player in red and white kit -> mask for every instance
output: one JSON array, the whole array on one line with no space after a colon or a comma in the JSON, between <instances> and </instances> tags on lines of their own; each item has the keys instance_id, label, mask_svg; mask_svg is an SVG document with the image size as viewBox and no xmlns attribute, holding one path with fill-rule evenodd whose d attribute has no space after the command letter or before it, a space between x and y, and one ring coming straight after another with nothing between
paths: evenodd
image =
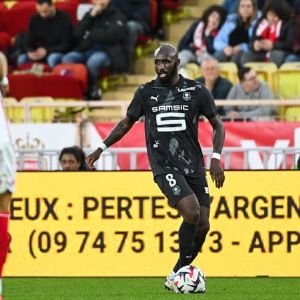
<instances>
[{"instance_id":1,"label":"player in red and white kit","mask_svg":"<svg viewBox=\"0 0 300 300\"><path fill-rule=\"evenodd\" d=\"M5 262L9 247L10 237L8 233L9 211L9 205L12 193L14 190L15 179L16 169L15 156L11 136L10 134L8 121L5 115L2 96L0 92L0 300L4 300L2 293L2 275L3 267Z\"/></svg>"}]
</instances>

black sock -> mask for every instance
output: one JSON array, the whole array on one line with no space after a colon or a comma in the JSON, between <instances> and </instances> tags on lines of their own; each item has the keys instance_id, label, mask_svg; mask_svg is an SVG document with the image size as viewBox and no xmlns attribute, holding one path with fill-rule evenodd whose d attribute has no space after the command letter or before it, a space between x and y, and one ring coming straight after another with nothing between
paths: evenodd
<instances>
[{"instance_id":1,"label":"black sock","mask_svg":"<svg viewBox=\"0 0 300 300\"><path fill-rule=\"evenodd\" d=\"M174 271L177 272L179 268L189 264L191 260L193 254L194 244L194 239L196 226L195 224L191 224L187 222L183 221L179 229L179 244L180 256L179 260L174 268Z\"/></svg>"},{"instance_id":2,"label":"black sock","mask_svg":"<svg viewBox=\"0 0 300 300\"><path fill-rule=\"evenodd\" d=\"M192 256L191 260L191 264L197 256L204 243L205 239L205 235L203 238L202 236L200 237L195 238L194 243L194 247Z\"/></svg>"},{"instance_id":3,"label":"black sock","mask_svg":"<svg viewBox=\"0 0 300 300\"><path fill-rule=\"evenodd\" d=\"M192 263L197 256L204 243L206 236L206 234L204 234L200 237L195 237L194 242L193 252L192 257L190 261L190 265ZM180 268L181 267L180 258L179 258L173 269L174 272L177 272Z\"/></svg>"}]
</instances>

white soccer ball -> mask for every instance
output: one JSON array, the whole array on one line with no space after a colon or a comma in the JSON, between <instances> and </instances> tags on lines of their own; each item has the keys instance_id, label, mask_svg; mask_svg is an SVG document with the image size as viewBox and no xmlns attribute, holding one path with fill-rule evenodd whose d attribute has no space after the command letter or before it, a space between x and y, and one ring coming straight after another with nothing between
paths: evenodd
<instances>
[{"instance_id":1,"label":"white soccer ball","mask_svg":"<svg viewBox=\"0 0 300 300\"><path fill-rule=\"evenodd\" d=\"M181 268L176 272L174 280L174 289L176 293L184 293L182 294L191 293L201 293L205 292L206 289L205 284L206 280L205 275L200 269L196 267L191 265L188 265Z\"/></svg>"}]
</instances>

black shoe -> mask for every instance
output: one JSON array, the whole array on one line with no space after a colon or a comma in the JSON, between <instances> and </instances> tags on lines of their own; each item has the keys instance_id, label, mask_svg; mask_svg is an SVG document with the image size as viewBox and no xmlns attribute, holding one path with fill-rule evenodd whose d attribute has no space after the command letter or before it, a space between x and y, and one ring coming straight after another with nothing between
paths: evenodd
<instances>
[{"instance_id":1,"label":"black shoe","mask_svg":"<svg viewBox=\"0 0 300 300\"><path fill-rule=\"evenodd\" d=\"M89 91L87 95L86 100L101 100L102 98L102 92L100 88L96 87L94 88L90 91Z\"/></svg>"}]
</instances>

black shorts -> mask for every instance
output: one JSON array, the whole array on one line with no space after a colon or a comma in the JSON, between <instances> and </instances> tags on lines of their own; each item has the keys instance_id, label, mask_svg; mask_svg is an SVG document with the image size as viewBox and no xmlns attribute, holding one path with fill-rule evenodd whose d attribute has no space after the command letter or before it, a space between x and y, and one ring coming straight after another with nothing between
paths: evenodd
<instances>
[{"instance_id":1,"label":"black shorts","mask_svg":"<svg viewBox=\"0 0 300 300\"><path fill-rule=\"evenodd\" d=\"M191 177L185 176L179 173L169 173L155 176L154 180L157 184L164 195L167 197L169 205L176 208L178 202L183 198L189 195L195 194L201 206L210 207L211 200L208 189L208 186L205 173L200 175L197 177Z\"/></svg>"}]
</instances>

